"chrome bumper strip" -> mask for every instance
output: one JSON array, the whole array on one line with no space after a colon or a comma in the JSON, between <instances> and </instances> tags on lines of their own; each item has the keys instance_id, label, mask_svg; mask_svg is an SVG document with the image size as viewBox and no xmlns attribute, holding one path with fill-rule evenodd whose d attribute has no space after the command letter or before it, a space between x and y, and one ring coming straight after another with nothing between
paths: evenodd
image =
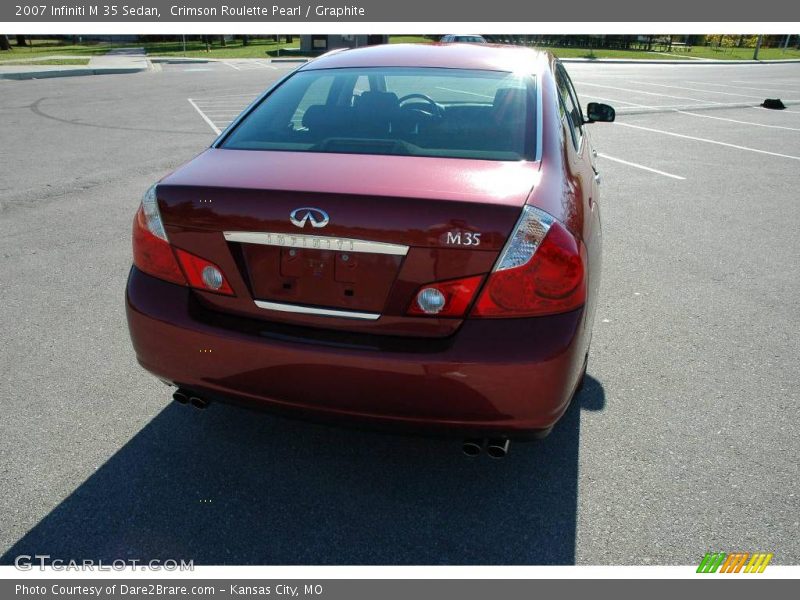
<instances>
[{"instance_id":1,"label":"chrome bumper strip","mask_svg":"<svg viewBox=\"0 0 800 600\"><path fill-rule=\"evenodd\" d=\"M307 306L283 303L255 300L255 304L260 308L268 310L321 316L368 320L376 320L380 318L380 313L374 313L313 307Z\"/></svg>"}]
</instances>

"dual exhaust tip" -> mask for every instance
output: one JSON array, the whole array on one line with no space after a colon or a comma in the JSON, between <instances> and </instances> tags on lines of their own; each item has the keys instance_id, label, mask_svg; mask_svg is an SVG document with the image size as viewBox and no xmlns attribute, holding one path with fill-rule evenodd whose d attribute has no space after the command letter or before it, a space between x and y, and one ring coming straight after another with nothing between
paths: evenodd
<instances>
[{"instance_id":1,"label":"dual exhaust tip","mask_svg":"<svg viewBox=\"0 0 800 600\"><path fill-rule=\"evenodd\" d=\"M184 405L189 405L189 404L198 409L204 409L208 407L210 403L207 399L203 398L195 393L179 387L173 394L173 400Z\"/></svg>"},{"instance_id":2,"label":"dual exhaust tip","mask_svg":"<svg viewBox=\"0 0 800 600\"><path fill-rule=\"evenodd\" d=\"M462 451L466 456L475 457L479 456L483 450L485 445L487 455L491 458L498 459L506 457L510 448L510 440L507 438L491 438L487 440L474 438L465 440L462 445Z\"/></svg>"},{"instance_id":3,"label":"dual exhaust tip","mask_svg":"<svg viewBox=\"0 0 800 600\"><path fill-rule=\"evenodd\" d=\"M479 456L485 447L487 454L490 458L499 459L503 458L508 454L510 446L510 440L507 438L491 438L487 440L473 438L464 440L462 447L462 451L466 456L475 457ZM196 393L179 387L173 394L173 400L182 405L190 405L198 409L205 409L209 406L210 402Z\"/></svg>"}]
</instances>

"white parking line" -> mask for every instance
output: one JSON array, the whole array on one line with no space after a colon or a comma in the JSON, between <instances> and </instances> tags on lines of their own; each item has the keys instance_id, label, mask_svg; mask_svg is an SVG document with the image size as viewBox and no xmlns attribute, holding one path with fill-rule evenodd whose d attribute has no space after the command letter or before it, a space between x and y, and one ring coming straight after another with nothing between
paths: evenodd
<instances>
[{"instance_id":1,"label":"white parking line","mask_svg":"<svg viewBox=\"0 0 800 600\"><path fill-rule=\"evenodd\" d=\"M763 99L763 96L756 96L749 94L744 94L711 90L688 87L644 82L636 81L631 81L631 83L661 87L687 90L688 91L695 91L714 94L733 96L756 99Z\"/></svg>"},{"instance_id":2,"label":"white parking line","mask_svg":"<svg viewBox=\"0 0 800 600\"><path fill-rule=\"evenodd\" d=\"M791 110L787 109L775 110L777 109L767 109L761 106L753 106L755 107L750 107L759 110L769 110L769 112L777 114L787 113L792 114L800 114L800 111Z\"/></svg>"},{"instance_id":3,"label":"white parking line","mask_svg":"<svg viewBox=\"0 0 800 600\"><path fill-rule=\"evenodd\" d=\"M656 96L661 97L688 100L701 103L705 102L706 103L717 105L722 103L717 102L706 99L701 99L690 97L669 95L661 93L649 92L641 90L637 90L629 88L625 88L584 82L582 85L592 86L618 90L632 93Z\"/></svg>"},{"instance_id":4,"label":"white parking line","mask_svg":"<svg viewBox=\"0 0 800 600\"><path fill-rule=\"evenodd\" d=\"M610 102L627 105L640 108L661 108L658 106L654 106L646 105L615 99L598 96L590 93L581 93L582 96L606 102Z\"/></svg>"},{"instance_id":5,"label":"white parking line","mask_svg":"<svg viewBox=\"0 0 800 600\"><path fill-rule=\"evenodd\" d=\"M273 66L271 63L264 59L233 59L224 61L229 66L240 71L244 70L267 69L277 70L277 67Z\"/></svg>"},{"instance_id":6,"label":"white parking line","mask_svg":"<svg viewBox=\"0 0 800 600\"><path fill-rule=\"evenodd\" d=\"M608 160L626 165L671 178L678 180L685 180L685 177L679 176L639 164L614 157L602 153L598 153L597 156Z\"/></svg>"},{"instance_id":7,"label":"white parking line","mask_svg":"<svg viewBox=\"0 0 800 600\"><path fill-rule=\"evenodd\" d=\"M742 85L735 85L723 84L708 82L703 82L687 81L687 83L715 86L716 87L723 87L735 89L748 89L758 91L766 91L768 94L772 91L784 91L795 92L800 90L792 89L788 89L784 87L778 90L769 86L764 86L758 87Z\"/></svg>"},{"instance_id":8,"label":"white parking line","mask_svg":"<svg viewBox=\"0 0 800 600\"><path fill-rule=\"evenodd\" d=\"M217 127L214 123L197 105L191 98L187 98L188 101L198 113L217 135L221 134L221 129Z\"/></svg>"},{"instance_id":9,"label":"white parking line","mask_svg":"<svg viewBox=\"0 0 800 600\"><path fill-rule=\"evenodd\" d=\"M783 84L776 81L772 83L766 85L768 86L764 86L764 89L773 89L777 86L774 85L776 82L778 87L780 85L781 91L790 88L789 92L790 91L800 91L800 87L797 87L794 82L790 84ZM754 81L732 80L731 83L750 83L748 84L757 83ZM796 89L790 89L794 87Z\"/></svg>"},{"instance_id":10,"label":"white parking line","mask_svg":"<svg viewBox=\"0 0 800 600\"><path fill-rule=\"evenodd\" d=\"M700 114L682 110L677 110L678 113L696 117L705 118L747 125L792 131L800 131L800 128L787 127L783 126L765 124L720 117L713 116L704 114Z\"/></svg>"},{"instance_id":11,"label":"white parking line","mask_svg":"<svg viewBox=\"0 0 800 600\"><path fill-rule=\"evenodd\" d=\"M791 159L800 161L800 156L795 156L742 146L734 144L703 138L662 130L627 123L617 122L616 125L626 127L647 131L690 140L713 144L756 153L773 156Z\"/></svg>"},{"instance_id":12,"label":"white parking line","mask_svg":"<svg viewBox=\"0 0 800 600\"><path fill-rule=\"evenodd\" d=\"M747 105L750 103L739 102L733 103L725 103L713 102L709 104L703 104L702 102L698 104L691 104L647 105L611 98L606 98L582 91L580 95L583 97L605 101L614 104L620 104L629 105L635 108L649 109L655 111L678 111L686 109L725 108L761 108ZM778 111L781 112L794 112L792 111ZM626 107L621 108L623 111Z\"/></svg>"}]
</instances>

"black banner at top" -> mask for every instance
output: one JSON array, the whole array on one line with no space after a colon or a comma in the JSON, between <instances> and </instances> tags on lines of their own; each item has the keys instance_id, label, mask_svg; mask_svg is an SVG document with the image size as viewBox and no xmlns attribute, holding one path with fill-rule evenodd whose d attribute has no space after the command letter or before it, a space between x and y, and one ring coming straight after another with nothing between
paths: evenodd
<instances>
[{"instance_id":1,"label":"black banner at top","mask_svg":"<svg viewBox=\"0 0 800 600\"><path fill-rule=\"evenodd\" d=\"M667 2L643 2L639 0L573 0L569 2L556 2L552 0L456 0L432 2L428 0L405 0L398 2L383 0L323 0L318 3L283 0L201 0L194 1L166 0L104 0L12 0L0 3L0 22L12 23L61 22L277 22L288 23L319 22L439 22L444 23L529 22L737 22L800 22L800 2L765 0L755 3L742 0L671 0Z\"/></svg>"}]
</instances>

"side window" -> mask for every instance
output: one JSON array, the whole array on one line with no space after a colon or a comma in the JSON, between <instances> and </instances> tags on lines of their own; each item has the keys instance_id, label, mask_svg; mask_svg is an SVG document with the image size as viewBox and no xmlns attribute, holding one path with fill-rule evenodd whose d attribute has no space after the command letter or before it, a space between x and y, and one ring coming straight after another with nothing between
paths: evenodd
<instances>
[{"instance_id":1,"label":"side window","mask_svg":"<svg viewBox=\"0 0 800 600\"><path fill-rule=\"evenodd\" d=\"M583 135L584 120L585 121L580 102L576 91L574 85L566 71L564 69L564 74L569 90L570 96L575 106L575 110L573 114L576 127L580 132L582 137Z\"/></svg>"},{"instance_id":2,"label":"side window","mask_svg":"<svg viewBox=\"0 0 800 600\"><path fill-rule=\"evenodd\" d=\"M309 85L299 102L291 119L292 128L297 130L302 128L303 115L310 106L320 104L326 104L334 79L333 75L318 78Z\"/></svg>"},{"instance_id":3,"label":"side window","mask_svg":"<svg viewBox=\"0 0 800 600\"><path fill-rule=\"evenodd\" d=\"M568 93L562 85L563 80L558 69L555 76L557 89L559 117L568 131L574 147L577 149L578 145L578 141L573 123L568 111L566 99Z\"/></svg>"},{"instance_id":4,"label":"side window","mask_svg":"<svg viewBox=\"0 0 800 600\"><path fill-rule=\"evenodd\" d=\"M583 134L583 115L573 87L563 67L559 65L556 72L556 81L560 100L563 105L561 109L567 119L572 135L575 148L579 150L582 142Z\"/></svg>"}]
</instances>

